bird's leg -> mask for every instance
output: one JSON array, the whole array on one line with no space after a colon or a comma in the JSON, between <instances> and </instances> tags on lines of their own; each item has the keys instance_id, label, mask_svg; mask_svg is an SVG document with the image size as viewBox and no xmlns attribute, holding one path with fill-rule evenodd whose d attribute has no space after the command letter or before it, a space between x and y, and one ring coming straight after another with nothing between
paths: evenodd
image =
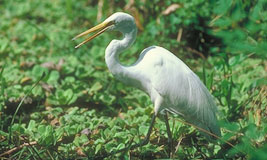
<instances>
[{"instance_id":1,"label":"bird's leg","mask_svg":"<svg viewBox=\"0 0 267 160\"><path fill-rule=\"evenodd\" d=\"M172 150L173 152L172 146L173 148L172 134L170 130L170 128L168 120L168 116L167 113L168 115L167 111L164 115L165 122L168 136L168 140L169 154L168 152L169 155L167 156L171 157L172 155Z\"/></svg>"},{"instance_id":2,"label":"bird's leg","mask_svg":"<svg viewBox=\"0 0 267 160\"><path fill-rule=\"evenodd\" d=\"M130 144L129 146L119 150L115 151L112 152L105 155L103 155L100 157L95 157L96 159L103 158L116 154L121 152L125 152L125 151L133 149L139 147L143 146L147 144L148 144L150 137L150 135L152 131L152 129L154 125L156 117L156 114L153 114L152 121L151 121L149 129L147 134L144 140L141 142L137 144L132 145Z\"/></svg>"},{"instance_id":3,"label":"bird's leg","mask_svg":"<svg viewBox=\"0 0 267 160\"><path fill-rule=\"evenodd\" d=\"M137 148L135 147L140 147L145 145L148 144L152 130L153 127L155 122L156 116L157 115L153 114L152 121L151 121L149 129L147 134L145 138L141 143L133 145L134 146L130 146L130 149Z\"/></svg>"}]
</instances>

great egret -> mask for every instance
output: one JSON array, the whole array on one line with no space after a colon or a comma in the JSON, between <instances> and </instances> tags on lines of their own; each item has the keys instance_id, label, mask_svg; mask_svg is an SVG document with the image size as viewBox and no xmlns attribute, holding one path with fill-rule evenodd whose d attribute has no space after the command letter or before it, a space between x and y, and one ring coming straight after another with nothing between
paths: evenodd
<instances>
[{"instance_id":1,"label":"great egret","mask_svg":"<svg viewBox=\"0 0 267 160\"><path fill-rule=\"evenodd\" d=\"M220 136L220 129L217 123L217 119L215 114L217 109L212 97L207 89L198 77L189 67L173 54L169 51L159 46L152 46L147 48L142 51L138 60L133 65L127 66L121 65L119 61L119 55L133 44L136 38L137 30L134 18L130 15L122 12L118 12L113 14L100 24L74 37L73 40L91 33L99 30L99 32L88 38L74 48L77 48L106 31L120 31L123 35L123 40L112 40L105 50L105 60L108 68L115 77L126 84L139 88L149 95L154 106L154 112L150 126L147 135L142 143L133 145L119 151L130 149L144 145L148 143L149 139L155 119L159 112L164 114L167 129L169 146L171 149L172 145L171 134L166 111L182 116L187 121L197 126L218 136ZM202 133L209 139L213 138L211 136L203 132Z\"/></svg>"}]
</instances>

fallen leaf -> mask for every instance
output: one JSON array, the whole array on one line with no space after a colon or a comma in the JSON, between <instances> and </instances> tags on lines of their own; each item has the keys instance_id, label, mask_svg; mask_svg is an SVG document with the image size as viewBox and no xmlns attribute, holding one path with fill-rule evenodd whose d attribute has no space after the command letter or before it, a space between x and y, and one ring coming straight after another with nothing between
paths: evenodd
<instances>
[{"instance_id":1,"label":"fallen leaf","mask_svg":"<svg viewBox=\"0 0 267 160\"><path fill-rule=\"evenodd\" d=\"M54 87L53 86L46 83L40 82L42 83L40 83L42 88L48 92L52 92L52 91Z\"/></svg>"},{"instance_id":2,"label":"fallen leaf","mask_svg":"<svg viewBox=\"0 0 267 160\"><path fill-rule=\"evenodd\" d=\"M54 69L60 71L62 67L63 63L64 65L64 60L62 57L58 62L58 64L56 64L53 62L46 62L41 64L42 67L47 68L51 70Z\"/></svg>"},{"instance_id":3,"label":"fallen leaf","mask_svg":"<svg viewBox=\"0 0 267 160\"><path fill-rule=\"evenodd\" d=\"M55 69L56 67L56 65L52 62L44 62L46 63L42 63L41 66L45 68L51 69Z\"/></svg>"},{"instance_id":4,"label":"fallen leaf","mask_svg":"<svg viewBox=\"0 0 267 160\"><path fill-rule=\"evenodd\" d=\"M60 124L59 120L60 119L56 118L54 119L49 123L53 126L59 126Z\"/></svg>"},{"instance_id":5,"label":"fallen leaf","mask_svg":"<svg viewBox=\"0 0 267 160\"><path fill-rule=\"evenodd\" d=\"M181 8L181 5L177 4L172 4L168 7L167 8L167 9L162 12L162 15L168 15L175 11L179 8Z\"/></svg>"},{"instance_id":6,"label":"fallen leaf","mask_svg":"<svg viewBox=\"0 0 267 160\"><path fill-rule=\"evenodd\" d=\"M86 154L84 153L82 148L81 147L77 147L76 150L77 154L80 156L86 156Z\"/></svg>"},{"instance_id":7,"label":"fallen leaf","mask_svg":"<svg viewBox=\"0 0 267 160\"><path fill-rule=\"evenodd\" d=\"M92 131L92 135L96 135L99 134L99 129L96 129Z\"/></svg>"},{"instance_id":8,"label":"fallen leaf","mask_svg":"<svg viewBox=\"0 0 267 160\"><path fill-rule=\"evenodd\" d=\"M88 135L87 136L91 134L93 132L88 128L86 128L82 130L81 133L82 134Z\"/></svg>"},{"instance_id":9,"label":"fallen leaf","mask_svg":"<svg viewBox=\"0 0 267 160\"><path fill-rule=\"evenodd\" d=\"M20 65L21 68L30 68L36 63L34 62L21 62Z\"/></svg>"},{"instance_id":10,"label":"fallen leaf","mask_svg":"<svg viewBox=\"0 0 267 160\"><path fill-rule=\"evenodd\" d=\"M256 114L255 112L256 125L259 126L260 126L261 122L261 109L257 109Z\"/></svg>"},{"instance_id":11,"label":"fallen leaf","mask_svg":"<svg viewBox=\"0 0 267 160\"><path fill-rule=\"evenodd\" d=\"M121 109L118 114L118 118L119 116L123 121L125 118L124 114L121 112Z\"/></svg>"},{"instance_id":12,"label":"fallen leaf","mask_svg":"<svg viewBox=\"0 0 267 160\"><path fill-rule=\"evenodd\" d=\"M23 84L24 84L32 80L30 77L25 77L21 79L20 83Z\"/></svg>"},{"instance_id":13,"label":"fallen leaf","mask_svg":"<svg viewBox=\"0 0 267 160\"><path fill-rule=\"evenodd\" d=\"M60 71L64 63L64 59L62 58L61 58L56 66L56 68L59 72Z\"/></svg>"}]
</instances>

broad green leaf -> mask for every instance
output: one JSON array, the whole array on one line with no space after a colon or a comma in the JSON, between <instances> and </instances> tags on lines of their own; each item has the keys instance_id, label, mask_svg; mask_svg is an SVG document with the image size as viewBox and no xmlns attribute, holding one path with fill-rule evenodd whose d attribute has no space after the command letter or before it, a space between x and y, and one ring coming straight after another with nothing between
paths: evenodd
<instances>
[{"instance_id":1,"label":"broad green leaf","mask_svg":"<svg viewBox=\"0 0 267 160\"><path fill-rule=\"evenodd\" d=\"M38 79L45 73L47 76L48 74L48 69L46 68L44 68L38 65L35 65L33 69L32 70L32 75L36 81Z\"/></svg>"},{"instance_id":2,"label":"broad green leaf","mask_svg":"<svg viewBox=\"0 0 267 160\"><path fill-rule=\"evenodd\" d=\"M30 120L30 122L29 122L27 130L32 131L34 131L36 128L36 121L34 120Z\"/></svg>"},{"instance_id":3,"label":"broad green leaf","mask_svg":"<svg viewBox=\"0 0 267 160\"><path fill-rule=\"evenodd\" d=\"M49 79L48 77L47 83L52 84L56 84L60 76L58 71L54 70L50 72L52 73L49 74Z\"/></svg>"},{"instance_id":4,"label":"broad green leaf","mask_svg":"<svg viewBox=\"0 0 267 160\"><path fill-rule=\"evenodd\" d=\"M102 145L103 144L99 144L96 146L95 153L96 155L100 149L101 149Z\"/></svg>"},{"instance_id":5,"label":"broad green leaf","mask_svg":"<svg viewBox=\"0 0 267 160\"><path fill-rule=\"evenodd\" d=\"M92 87L91 87L89 92L91 93L99 91L101 89L102 89L103 86L102 85L100 82L95 82L97 83L94 83Z\"/></svg>"},{"instance_id":6,"label":"broad green leaf","mask_svg":"<svg viewBox=\"0 0 267 160\"><path fill-rule=\"evenodd\" d=\"M142 124L139 128L139 133L142 135L146 135L149 127L147 126L143 126Z\"/></svg>"},{"instance_id":7,"label":"broad green leaf","mask_svg":"<svg viewBox=\"0 0 267 160\"><path fill-rule=\"evenodd\" d=\"M214 12L214 13L221 14L225 14L230 8L232 4L232 0L218 0L220 1L216 1L216 6L213 8Z\"/></svg>"}]
</instances>

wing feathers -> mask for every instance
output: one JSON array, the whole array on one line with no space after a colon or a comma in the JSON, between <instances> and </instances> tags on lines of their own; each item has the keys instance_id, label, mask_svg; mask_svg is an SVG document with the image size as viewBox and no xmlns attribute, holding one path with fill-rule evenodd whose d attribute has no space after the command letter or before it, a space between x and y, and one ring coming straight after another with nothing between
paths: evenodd
<instances>
[{"instance_id":1,"label":"wing feathers","mask_svg":"<svg viewBox=\"0 0 267 160\"><path fill-rule=\"evenodd\" d=\"M216 114L216 106L214 102L212 97L207 89L198 77L198 76L193 73L189 67L178 58L166 49L156 46L152 46L154 47L144 50L141 54L142 60L140 65L137 65L137 70L142 76L141 81L145 79L149 80L143 85L143 90L147 90L150 95L153 102L155 101L155 97L153 97L152 90L156 92L163 98L162 107L158 108L157 113L164 109L168 110L173 113L181 115L188 121L196 125L217 135L220 135L220 130L217 124Z\"/></svg>"},{"instance_id":2,"label":"wing feathers","mask_svg":"<svg viewBox=\"0 0 267 160\"><path fill-rule=\"evenodd\" d=\"M193 73L190 68L174 55L167 51L161 54L157 53L157 60L162 62L162 63L155 65L152 72L151 77L152 86L164 99L163 109L166 109L174 113L178 114L183 115L185 119L194 124L219 136L220 132L219 126L217 124L217 119L215 114L217 110L213 98L207 89L198 77L198 76Z\"/></svg>"}]
</instances>

